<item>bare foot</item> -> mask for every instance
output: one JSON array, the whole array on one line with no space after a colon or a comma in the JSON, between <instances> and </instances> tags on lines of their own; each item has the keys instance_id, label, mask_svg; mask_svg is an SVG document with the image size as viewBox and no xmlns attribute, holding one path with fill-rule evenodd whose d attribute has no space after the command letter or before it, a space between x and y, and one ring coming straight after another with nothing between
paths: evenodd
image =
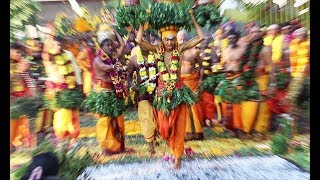
<instances>
[{"instance_id":1,"label":"bare foot","mask_svg":"<svg viewBox=\"0 0 320 180\"><path fill-rule=\"evenodd\" d=\"M177 170L181 168L181 159L180 158L176 158L174 164L174 169Z\"/></svg>"}]
</instances>

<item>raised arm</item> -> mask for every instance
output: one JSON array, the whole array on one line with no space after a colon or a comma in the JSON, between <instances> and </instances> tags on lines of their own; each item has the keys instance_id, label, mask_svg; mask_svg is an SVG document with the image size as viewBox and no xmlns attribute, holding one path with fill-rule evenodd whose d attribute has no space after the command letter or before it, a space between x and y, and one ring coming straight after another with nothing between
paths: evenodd
<instances>
[{"instance_id":1,"label":"raised arm","mask_svg":"<svg viewBox=\"0 0 320 180\"><path fill-rule=\"evenodd\" d=\"M133 76L132 78L135 68L136 55L133 56L132 55L129 61L128 68L127 82L128 86L126 87L132 87L133 85Z\"/></svg>"},{"instance_id":2,"label":"raised arm","mask_svg":"<svg viewBox=\"0 0 320 180\"><path fill-rule=\"evenodd\" d=\"M103 71L108 72L112 71L114 68L114 66L112 65L108 65L104 64L98 57L96 59L95 57L94 63L97 67L99 69Z\"/></svg>"},{"instance_id":3,"label":"raised arm","mask_svg":"<svg viewBox=\"0 0 320 180\"><path fill-rule=\"evenodd\" d=\"M191 19L194 25L197 35L197 36L186 43L181 45L180 50L180 52L182 52L195 46L199 43L204 39L204 34L201 28L197 22L193 14L193 10L191 8L190 13Z\"/></svg>"},{"instance_id":4,"label":"raised arm","mask_svg":"<svg viewBox=\"0 0 320 180\"><path fill-rule=\"evenodd\" d=\"M116 30L113 29L113 30L116 35L119 42L120 46L117 52L117 58L120 58L123 54L125 47L125 45L123 39Z\"/></svg>"},{"instance_id":5,"label":"raised arm","mask_svg":"<svg viewBox=\"0 0 320 180\"><path fill-rule=\"evenodd\" d=\"M147 51L151 51L155 53L157 53L157 51L158 45L153 45L146 41L145 41L142 39L144 31L144 26L142 25L141 24L137 33L136 41L140 47L141 47L147 50Z\"/></svg>"}]
</instances>

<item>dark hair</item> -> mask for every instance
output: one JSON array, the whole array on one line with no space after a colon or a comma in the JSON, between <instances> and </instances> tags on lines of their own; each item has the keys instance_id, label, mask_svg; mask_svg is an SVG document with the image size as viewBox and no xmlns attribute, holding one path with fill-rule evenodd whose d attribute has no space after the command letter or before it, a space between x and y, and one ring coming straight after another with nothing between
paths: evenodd
<instances>
[{"instance_id":1,"label":"dark hair","mask_svg":"<svg viewBox=\"0 0 320 180\"><path fill-rule=\"evenodd\" d=\"M66 39L62 37L58 36L54 38L56 41L62 43L66 41Z\"/></svg>"},{"instance_id":2,"label":"dark hair","mask_svg":"<svg viewBox=\"0 0 320 180\"><path fill-rule=\"evenodd\" d=\"M46 152L37 155L32 158L32 162L31 163L28 167L26 172L21 178L21 180L28 180L33 170L39 166L40 166L44 169L43 170L41 178L42 179L48 176L56 176L58 175L59 165L59 161L57 156L52 152Z\"/></svg>"},{"instance_id":3,"label":"dark hair","mask_svg":"<svg viewBox=\"0 0 320 180\"><path fill-rule=\"evenodd\" d=\"M234 30L231 30L228 35L230 36L231 35L235 35L238 40L240 37L240 33Z\"/></svg>"},{"instance_id":4,"label":"dark hair","mask_svg":"<svg viewBox=\"0 0 320 180\"><path fill-rule=\"evenodd\" d=\"M102 48L105 44L110 43L112 44L113 43L112 40L111 40L107 38L105 39L100 43L100 47Z\"/></svg>"},{"instance_id":5,"label":"dark hair","mask_svg":"<svg viewBox=\"0 0 320 180\"><path fill-rule=\"evenodd\" d=\"M22 46L18 43L11 43L10 45L10 49L22 50Z\"/></svg>"}]
</instances>

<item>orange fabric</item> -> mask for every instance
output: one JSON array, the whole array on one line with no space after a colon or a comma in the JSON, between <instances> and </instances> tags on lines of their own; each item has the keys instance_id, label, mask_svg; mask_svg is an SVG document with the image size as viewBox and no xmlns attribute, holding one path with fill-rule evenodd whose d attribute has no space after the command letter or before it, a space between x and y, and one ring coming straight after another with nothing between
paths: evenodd
<instances>
[{"instance_id":1,"label":"orange fabric","mask_svg":"<svg viewBox=\"0 0 320 180\"><path fill-rule=\"evenodd\" d=\"M114 129L113 125L112 124L113 119L110 117L104 116L100 117L97 123L96 128L96 132L97 140L101 147L111 152L116 153L124 149L124 131L125 133L124 124L124 117L125 116L121 115L117 117L116 118L117 124L119 129ZM115 136L117 130L121 137L119 139Z\"/></svg>"},{"instance_id":2,"label":"orange fabric","mask_svg":"<svg viewBox=\"0 0 320 180\"><path fill-rule=\"evenodd\" d=\"M192 73L194 74L185 74L181 75L182 82L188 87L195 93L197 92L199 79L199 73L197 72ZM202 110L201 105L201 101L200 101L195 104L191 106L191 109L193 117L194 124L195 126L196 124L197 128L196 132L202 132L201 125L203 123ZM189 122L191 121L191 117L189 115L188 118L187 122ZM201 126L198 127L198 124L199 125ZM186 123L189 124L191 123ZM189 127L188 129L190 130Z\"/></svg>"},{"instance_id":3,"label":"orange fabric","mask_svg":"<svg viewBox=\"0 0 320 180\"><path fill-rule=\"evenodd\" d=\"M19 119L11 119L10 122L10 147L11 149L13 145L14 146L16 147L24 144L29 145L31 145L31 140L29 128L29 120L27 116L20 116Z\"/></svg>"},{"instance_id":4,"label":"orange fabric","mask_svg":"<svg viewBox=\"0 0 320 180\"><path fill-rule=\"evenodd\" d=\"M176 158L180 158L183 155L184 151L184 144L186 129L186 119L188 115L188 111L186 105L182 104L184 105L179 105L176 109L171 111L169 117L165 114L162 110L158 111L158 119L159 131L161 132L162 138L168 141L171 148Z\"/></svg>"},{"instance_id":5,"label":"orange fabric","mask_svg":"<svg viewBox=\"0 0 320 180\"><path fill-rule=\"evenodd\" d=\"M241 104L232 104L223 102L222 105L222 113L225 119L226 127L230 129L242 129L241 114Z\"/></svg>"},{"instance_id":6,"label":"orange fabric","mask_svg":"<svg viewBox=\"0 0 320 180\"><path fill-rule=\"evenodd\" d=\"M203 93L202 91L201 98L201 102L203 118L208 119L213 119L215 116L215 107L214 96L211 94L205 91Z\"/></svg>"}]
</instances>

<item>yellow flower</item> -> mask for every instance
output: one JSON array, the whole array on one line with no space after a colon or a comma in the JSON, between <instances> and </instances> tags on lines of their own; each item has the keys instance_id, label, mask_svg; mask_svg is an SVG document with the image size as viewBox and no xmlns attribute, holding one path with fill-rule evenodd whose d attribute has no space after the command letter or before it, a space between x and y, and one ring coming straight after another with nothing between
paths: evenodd
<instances>
[{"instance_id":1,"label":"yellow flower","mask_svg":"<svg viewBox=\"0 0 320 180\"><path fill-rule=\"evenodd\" d=\"M205 61L203 61L202 65L203 63L203 66L209 66L209 63Z\"/></svg>"},{"instance_id":2,"label":"yellow flower","mask_svg":"<svg viewBox=\"0 0 320 180\"><path fill-rule=\"evenodd\" d=\"M68 74L68 69L64 66L58 66L58 70L59 74L64 75Z\"/></svg>"},{"instance_id":3,"label":"yellow flower","mask_svg":"<svg viewBox=\"0 0 320 180\"><path fill-rule=\"evenodd\" d=\"M150 77L151 76L155 76L156 75L156 71L154 70L150 71L149 72Z\"/></svg>"},{"instance_id":4,"label":"yellow flower","mask_svg":"<svg viewBox=\"0 0 320 180\"><path fill-rule=\"evenodd\" d=\"M152 92L155 88L149 85L147 87L147 92Z\"/></svg>"},{"instance_id":5,"label":"yellow flower","mask_svg":"<svg viewBox=\"0 0 320 180\"><path fill-rule=\"evenodd\" d=\"M71 84L75 83L76 78L73 76L67 76L65 81L67 84Z\"/></svg>"},{"instance_id":6,"label":"yellow flower","mask_svg":"<svg viewBox=\"0 0 320 180\"><path fill-rule=\"evenodd\" d=\"M72 89L76 87L75 83L71 84L68 84L68 88L71 89Z\"/></svg>"},{"instance_id":7,"label":"yellow flower","mask_svg":"<svg viewBox=\"0 0 320 180\"><path fill-rule=\"evenodd\" d=\"M206 74L209 74L211 72L208 70L204 70L205 75Z\"/></svg>"},{"instance_id":8,"label":"yellow flower","mask_svg":"<svg viewBox=\"0 0 320 180\"><path fill-rule=\"evenodd\" d=\"M172 74L171 77L171 79L175 79L173 80L177 79L177 75L176 74Z\"/></svg>"},{"instance_id":9,"label":"yellow flower","mask_svg":"<svg viewBox=\"0 0 320 180\"><path fill-rule=\"evenodd\" d=\"M212 58L208 56L207 56L202 59L204 60L210 60Z\"/></svg>"},{"instance_id":10,"label":"yellow flower","mask_svg":"<svg viewBox=\"0 0 320 180\"><path fill-rule=\"evenodd\" d=\"M167 73L165 74L163 74L162 77L164 81L170 80L169 79L169 74Z\"/></svg>"},{"instance_id":11,"label":"yellow flower","mask_svg":"<svg viewBox=\"0 0 320 180\"><path fill-rule=\"evenodd\" d=\"M140 77L141 75L143 77L147 75L146 71L140 71L139 75L140 73Z\"/></svg>"},{"instance_id":12,"label":"yellow flower","mask_svg":"<svg viewBox=\"0 0 320 180\"><path fill-rule=\"evenodd\" d=\"M69 55L68 57L67 53L63 53L63 55L62 56L65 61L69 60Z\"/></svg>"},{"instance_id":13,"label":"yellow flower","mask_svg":"<svg viewBox=\"0 0 320 180\"><path fill-rule=\"evenodd\" d=\"M210 49L205 49L205 51L203 52L207 53L211 53L213 51Z\"/></svg>"}]
</instances>

